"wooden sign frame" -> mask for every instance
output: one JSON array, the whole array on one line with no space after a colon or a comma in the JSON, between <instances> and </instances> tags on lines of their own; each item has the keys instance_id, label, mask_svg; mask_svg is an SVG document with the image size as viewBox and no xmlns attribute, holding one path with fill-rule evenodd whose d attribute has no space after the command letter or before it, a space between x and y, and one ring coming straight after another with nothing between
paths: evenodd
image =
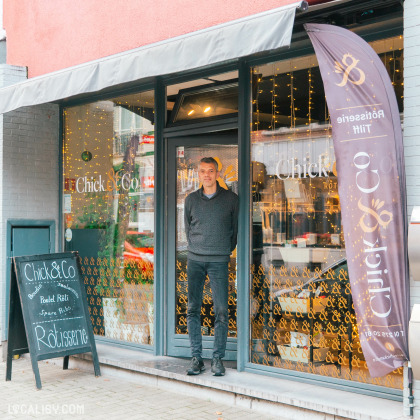
<instances>
[{"instance_id":1,"label":"wooden sign frame","mask_svg":"<svg viewBox=\"0 0 420 420\"><path fill-rule=\"evenodd\" d=\"M77 252L62 253L17 257L13 257L13 263L10 288L9 322L7 352L6 381L11 380L13 356L29 353L34 374L37 388L42 388L38 365L38 361L64 356L63 369L68 369L69 355L92 352L95 377L101 375L90 315L88 310L86 290L82 278L79 257ZM79 329L61 332L57 328L56 323L66 326L72 322L76 322ZM43 286L47 294L47 298L39 293ZM38 327L44 334L40 339L37 331ZM78 343L72 347L65 348L69 343ZM66 312L76 316L66 318ZM51 265L54 271L48 270L47 263ZM49 334L45 336L45 328L49 328ZM42 321L38 320L36 315L44 317ZM76 303L75 307L70 307L71 301ZM24 283L24 276L30 282ZM41 312L30 311L35 308Z\"/></svg>"}]
</instances>

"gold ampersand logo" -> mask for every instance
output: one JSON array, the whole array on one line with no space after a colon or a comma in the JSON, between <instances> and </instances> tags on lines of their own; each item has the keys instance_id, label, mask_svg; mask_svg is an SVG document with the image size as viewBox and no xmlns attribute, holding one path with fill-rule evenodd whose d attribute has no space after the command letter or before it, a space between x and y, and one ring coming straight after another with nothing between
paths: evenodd
<instances>
[{"instance_id":1,"label":"gold ampersand logo","mask_svg":"<svg viewBox=\"0 0 420 420\"><path fill-rule=\"evenodd\" d=\"M233 167L233 165L229 165L225 170L222 176L222 171L223 165L219 158L215 157L216 162L217 161L218 165L218 169L221 174L221 175L217 180L222 187L226 189L228 189L228 188L225 181L229 181L234 182L232 181L237 181L237 174Z\"/></svg>"},{"instance_id":2,"label":"gold ampersand logo","mask_svg":"<svg viewBox=\"0 0 420 420\"><path fill-rule=\"evenodd\" d=\"M389 224L393 219L393 214L386 210L382 210L378 215L377 211L381 209L384 205L384 201L376 200L372 200L372 209L363 205L360 198L358 204L359 209L363 211L364 213L360 219L359 223L363 231L367 233L375 231L379 225L383 228L386 229ZM366 215L370 215L378 222L374 225L367 225L364 220Z\"/></svg>"},{"instance_id":3,"label":"gold ampersand logo","mask_svg":"<svg viewBox=\"0 0 420 420\"><path fill-rule=\"evenodd\" d=\"M365 79L365 74L360 68L356 67L360 60L355 59L351 54L348 53L343 56L342 60L342 64L335 60L335 73L344 73L342 81L340 83L336 83L336 85L342 87L346 85L348 81L355 85L360 85L364 83ZM349 78L351 71L357 71L359 75L359 80L355 81ZM352 60L349 63L348 60Z\"/></svg>"}]
</instances>

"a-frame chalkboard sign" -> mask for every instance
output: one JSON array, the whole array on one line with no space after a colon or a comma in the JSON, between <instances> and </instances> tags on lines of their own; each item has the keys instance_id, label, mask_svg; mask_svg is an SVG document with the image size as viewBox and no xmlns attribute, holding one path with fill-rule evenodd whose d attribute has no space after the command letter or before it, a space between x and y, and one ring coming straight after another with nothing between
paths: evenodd
<instances>
[{"instance_id":1,"label":"a-frame chalkboard sign","mask_svg":"<svg viewBox=\"0 0 420 420\"><path fill-rule=\"evenodd\" d=\"M100 376L100 370L91 321L88 310L86 292L82 280L79 259L77 252L18 257L14 256L10 289L9 321L8 338L6 380L11 380L13 356L29 352L37 388L42 389L41 381L37 361L59 357L64 357L63 369L67 369L70 355L87 352L92 352L95 376Z\"/></svg>"}]
</instances>

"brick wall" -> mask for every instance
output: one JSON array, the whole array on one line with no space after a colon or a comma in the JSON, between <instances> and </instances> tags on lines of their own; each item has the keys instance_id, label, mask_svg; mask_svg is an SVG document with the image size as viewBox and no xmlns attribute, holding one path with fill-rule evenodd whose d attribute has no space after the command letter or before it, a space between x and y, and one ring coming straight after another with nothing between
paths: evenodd
<instances>
[{"instance_id":1,"label":"brick wall","mask_svg":"<svg viewBox=\"0 0 420 420\"><path fill-rule=\"evenodd\" d=\"M0 87L5 87L22 81L27 78L27 68L25 67L16 66L5 64L0 64Z\"/></svg>"},{"instance_id":2,"label":"brick wall","mask_svg":"<svg viewBox=\"0 0 420 420\"><path fill-rule=\"evenodd\" d=\"M37 220L56 220L56 232L58 228L59 206L59 109L57 105L49 104L39 106L23 108L0 116L0 177L1 181L0 198L0 231L1 235L0 248L0 265L1 269L0 282L1 297L0 306L0 334L1 340L6 340L4 334L6 303L8 296L8 281L6 277L6 265L11 263L6 260L7 228L7 220L12 219ZM13 66L0 67L0 80L7 84L15 83L26 78L26 69Z\"/></svg>"},{"instance_id":3,"label":"brick wall","mask_svg":"<svg viewBox=\"0 0 420 420\"><path fill-rule=\"evenodd\" d=\"M410 217L413 206L420 206L420 65L420 2L417 0L406 0L404 4L404 114L404 139L406 166L407 184L408 213ZM420 304L420 283L416 283L411 280L411 305ZM414 418L420 418L420 381L415 381L414 385L415 391L415 405ZM407 398L405 399L404 406L404 414L409 415ZM404 394L407 395L407 389Z\"/></svg>"}]
</instances>

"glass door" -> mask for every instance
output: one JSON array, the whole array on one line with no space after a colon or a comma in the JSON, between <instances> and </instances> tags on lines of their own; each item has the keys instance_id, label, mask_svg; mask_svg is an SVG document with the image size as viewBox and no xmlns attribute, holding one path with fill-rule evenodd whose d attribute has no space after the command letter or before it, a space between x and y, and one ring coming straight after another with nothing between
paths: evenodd
<instances>
[{"instance_id":1,"label":"glass door","mask_svg":"<svg viewBox=\"0 0 420 420\"><path fill-rule=\"evenodd\" d=\"M211 156L218 162L220 174L218 181L221 186L234 192L238 193L238 159L237 135L212 135L188 137L169 140L168 197L168 296L167 329L167 355L188 357L191 355L187 327L187 296L188 292L187 265L187 241L184 224L184 201L188 194L200 188L198 177L198 164L201 158ZM236 360L236 250L232 253L229 265L229 324L228 339L225 360ZM213 350L214 322L213 302L208 277L204 285L203 302L201 313L201 326L203 341L203 358L210 358Z\"/></svg>"}]
</instances>

